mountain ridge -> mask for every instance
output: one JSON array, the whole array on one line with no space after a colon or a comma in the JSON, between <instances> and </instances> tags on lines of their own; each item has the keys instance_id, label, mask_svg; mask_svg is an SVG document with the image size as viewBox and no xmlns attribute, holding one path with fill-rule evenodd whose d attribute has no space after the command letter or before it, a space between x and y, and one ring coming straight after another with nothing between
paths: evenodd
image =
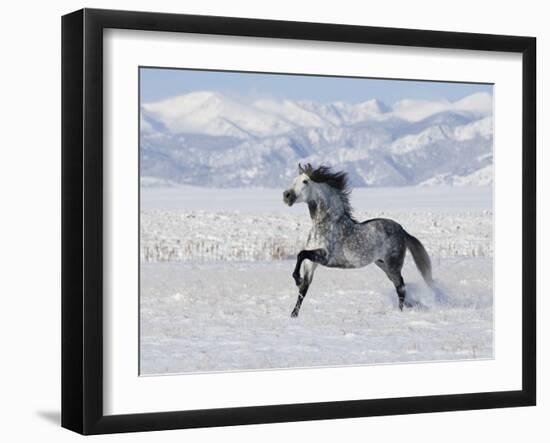
<instances>
[{"instance_id":1,"label":"mountain ridge","mask_svg":"<svg viewBox=\"0 0 550 443\"><path fill-rule=\"evenodd\" d=\"M297 162L324 163L348 171L353 186L405 186L444 183L454 185L486 185L491 181L488 166L492 164L493 125L492 116L492 95L485 93L473 94L455 102L444 100L429 101L403 100L391 106L374 99L355 104L342 102L318 103L313 101L264 98L247 101L211 91L199 91L153 103L142 103L140 140L141 174L148 182L192 184L202 186L223 186L228 187L257 186L284 187L297 172Z\"/></svg>"}]
</instances>

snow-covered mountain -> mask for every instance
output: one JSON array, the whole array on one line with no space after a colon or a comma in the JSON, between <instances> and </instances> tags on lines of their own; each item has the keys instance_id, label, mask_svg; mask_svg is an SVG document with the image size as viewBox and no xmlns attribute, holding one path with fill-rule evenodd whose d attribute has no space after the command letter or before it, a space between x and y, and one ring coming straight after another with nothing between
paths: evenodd
<instances>
[{"instance_id":1,"label":"snow-covered mountain","mask_svg":"<svg viewBox=\"0 0 550 443\"><path fill-rule=\"evenodd\" d=\"M444 100L433 101L403 100L390 107L375 99L356 104L342 102L322 103L265 98L247 101L214 92L200 91L141 106L141 174L144 184L167 183L181 183L205 186L235 187L244 186L285 187L297 171L297 163L327 164L347 170L354 186L392 186L445 184L458 185L486 185L492 182L492 154L493 140L492 95L484 93L474 94L455 102Z\"/></svg>"}]
</instances>

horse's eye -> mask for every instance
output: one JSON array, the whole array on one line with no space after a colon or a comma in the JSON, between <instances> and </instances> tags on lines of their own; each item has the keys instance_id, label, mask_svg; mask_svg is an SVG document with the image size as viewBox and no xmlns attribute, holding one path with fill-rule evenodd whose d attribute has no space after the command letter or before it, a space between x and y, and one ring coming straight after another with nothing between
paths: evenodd
<instances>
[{"instance_id":1,"label":"horse's eye","mask_svg":"<svg viewBox=\"0 0 550 443\"><path fill-rule=\"evenodd\" d=\"M303 180L303 184L308 184L308 180Z\"/></svg>"}]
</instances>

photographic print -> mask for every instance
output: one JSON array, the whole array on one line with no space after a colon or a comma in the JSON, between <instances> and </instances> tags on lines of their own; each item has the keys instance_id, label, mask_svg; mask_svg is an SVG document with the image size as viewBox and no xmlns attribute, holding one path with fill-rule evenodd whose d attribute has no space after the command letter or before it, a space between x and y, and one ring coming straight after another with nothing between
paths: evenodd
<instances>
[{"instance_id":1,"label":"photographic print","mask_svg":"<svg viewBox=\"0 0 550 443\"><path fill-rule=\"evenodd\" d=\"M493 358L493 84L180 69L161 67L139 67L140 250L139 375L334 367L338 366L485 359Z\"/></svg>"}]
</instances>

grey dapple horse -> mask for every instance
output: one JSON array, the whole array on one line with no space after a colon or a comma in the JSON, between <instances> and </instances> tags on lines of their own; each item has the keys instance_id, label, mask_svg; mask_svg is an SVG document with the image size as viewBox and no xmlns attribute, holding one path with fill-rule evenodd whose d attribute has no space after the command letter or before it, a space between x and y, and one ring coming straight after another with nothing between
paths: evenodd
<instances>
[{"instance_id":1,"label":"grey dapple horse","mask_svg":"<svg viewBox=\"0 0 550 443\"><path fill-rule=\"evenodd\" d=\"M290 206L296 203L307 203L312 222L312 226L307 240L306 249L299 252L295 268L292 275L299 290L299 295L291 316L297 317L312 280L317 265L339 268L358 268L374 263L383 270L394 285L398 296L400 310L414 305L406 299L406 291L401 272L407 248L411 252L416 265L428 286L433 287L431 264L428 254L420 241L405 231L401 225L390 219L378 218L360 222L354 219L349 201L350 192L346 172L334 172L330 167L320 166L315 169L309 163L305 167L299 166L299 174L288 189L283 192L284 202ZM303 277L300 273L303 265Z\"/></svg>"}]
</instances>

